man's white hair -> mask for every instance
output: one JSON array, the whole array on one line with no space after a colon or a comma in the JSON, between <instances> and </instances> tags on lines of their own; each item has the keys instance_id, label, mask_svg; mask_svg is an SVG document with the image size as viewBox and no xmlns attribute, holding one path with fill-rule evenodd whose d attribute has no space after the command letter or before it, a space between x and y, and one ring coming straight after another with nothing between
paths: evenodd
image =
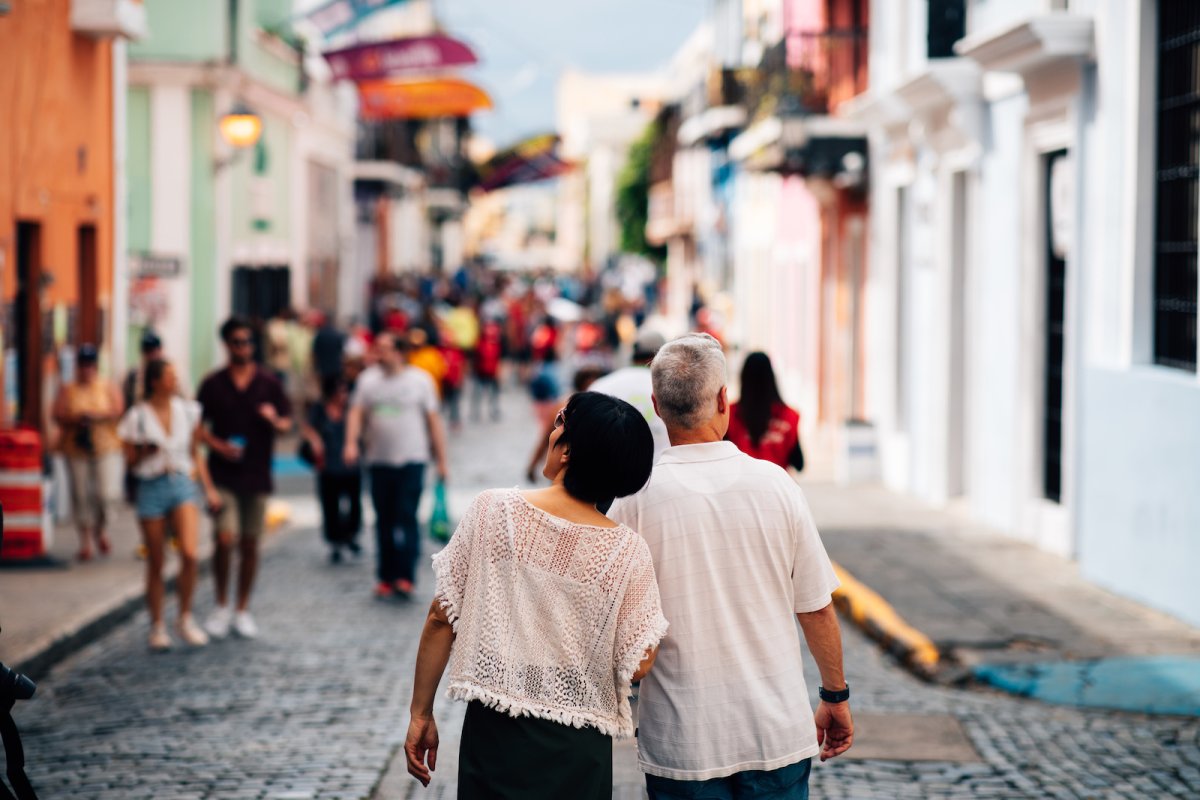
<instances>
[{"instance_id":1,"label":"man's white hair","mask_svg":"<svg viewBox=\"0 0 1200 800\"><path fill-rule=\"evenodd\" d=\"M727 382L727 365L720 343L711 335L704 333L690 333L666 343L657 353L651 364L653 390L659 415L668 426L686 430L695 429L716 413L716 398Z\"/></svg>"}]
</instances>

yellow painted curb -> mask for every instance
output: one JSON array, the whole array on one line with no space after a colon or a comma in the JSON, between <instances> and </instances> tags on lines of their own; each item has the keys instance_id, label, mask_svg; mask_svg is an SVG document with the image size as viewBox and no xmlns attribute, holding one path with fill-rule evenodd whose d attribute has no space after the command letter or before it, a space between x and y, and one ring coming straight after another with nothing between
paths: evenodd
<instances>
[{"instance_id":1,"label":"yellow painted curb","mask_svg":"<svg viewBox=\"0 0 1200 800\"><path fill-rule=\"evenodd\" d=\"M287 523L291 519L292 511L290 504L282 500L270 499L268 503L265 516L265 522L267 529L273 531Z\"/></svg>"},{"instance_id":2,"label":"yellow painted curb","mask_svg":"<svg viewBox=\"0 0 1200 800\"><path fill-rule=\"evenodd\" d=\"M834 569L842 585L834 592L834 600L840 610L869 635L879 640L916 668L927 674L932 673L939 664L940 654L936 645L924 634L906 622L886 600L835 562Z\"/></svg>"}]
</instances>

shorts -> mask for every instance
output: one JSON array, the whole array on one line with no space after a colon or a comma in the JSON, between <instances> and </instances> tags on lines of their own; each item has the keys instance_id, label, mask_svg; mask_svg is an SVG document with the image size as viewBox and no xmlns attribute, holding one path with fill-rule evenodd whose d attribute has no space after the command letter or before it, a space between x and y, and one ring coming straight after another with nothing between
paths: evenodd
<instances>
[{"instance_id":1,"label":"shorts","mask_svg":"<svg viewBox=\"0 0 1200 800\"><path fill-rule=\"evenodd\" d=\"M151 479L138 479L136 510L137 516L141 520L162 518L178 507L189 502L196 503L198 496L198 490L192 477L178 473L168 473Z\"/></svg>"},{"instance_id":2,"label":"shorts","mask_svg":"<svg viewBox=\"0 0 1200 800\"><path fill-rule=\"evenodd\" d=\"M233 533L242 538L259 539L264 530L268 494L264 493L237 493L225 487L217 487L221 500L221 509L216 516L214 529L215 533Z\"/></svg>"},{"instance_id":3,"label":"shorts","mask_svg":"<svg viewBox=\"0 0 1200 800\"><path fill-rule=\"evenodd\" d=\"M71 495L71 508L77 527L88 528L105 525L111 505L121 496L122 456L118 451L93 456L67 457Z\"/></svg>"}]
</instances>

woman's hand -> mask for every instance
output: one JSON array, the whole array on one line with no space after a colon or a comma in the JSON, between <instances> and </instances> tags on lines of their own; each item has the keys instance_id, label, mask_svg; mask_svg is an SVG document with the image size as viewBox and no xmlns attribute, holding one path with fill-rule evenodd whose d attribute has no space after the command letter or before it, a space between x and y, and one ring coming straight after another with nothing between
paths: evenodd
<instances>
[{"instance_id":1,"label":"woman's hand","mask_svg":"<svg viewBox=\"0 0 1200 800\"><path fill-rule=\"evenodd\" d=\"M407 763L407 771L427 788L431 780L431 773L435 771L439 741L436 723L431 714L429 717L415 715L411 716L404 747Z\"/></svg>"}]
</instances>

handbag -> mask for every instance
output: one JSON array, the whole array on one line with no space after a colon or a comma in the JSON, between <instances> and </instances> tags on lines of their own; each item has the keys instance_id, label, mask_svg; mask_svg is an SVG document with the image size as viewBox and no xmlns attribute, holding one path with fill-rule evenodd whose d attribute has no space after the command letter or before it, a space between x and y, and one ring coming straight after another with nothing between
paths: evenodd
<instances>
[{"instance_id":1,"label":"handbag","mask_svg":"<svg viewBox=\"0 0 1200 800\"><path fill-rule=\"evenodd\" d=\"M450 523L445 483L439 480L436 484L434 490L434 504L430 522L430 534L433 539L443 543L448 542L451 536Z\"/></svg>"}]
</instances>

